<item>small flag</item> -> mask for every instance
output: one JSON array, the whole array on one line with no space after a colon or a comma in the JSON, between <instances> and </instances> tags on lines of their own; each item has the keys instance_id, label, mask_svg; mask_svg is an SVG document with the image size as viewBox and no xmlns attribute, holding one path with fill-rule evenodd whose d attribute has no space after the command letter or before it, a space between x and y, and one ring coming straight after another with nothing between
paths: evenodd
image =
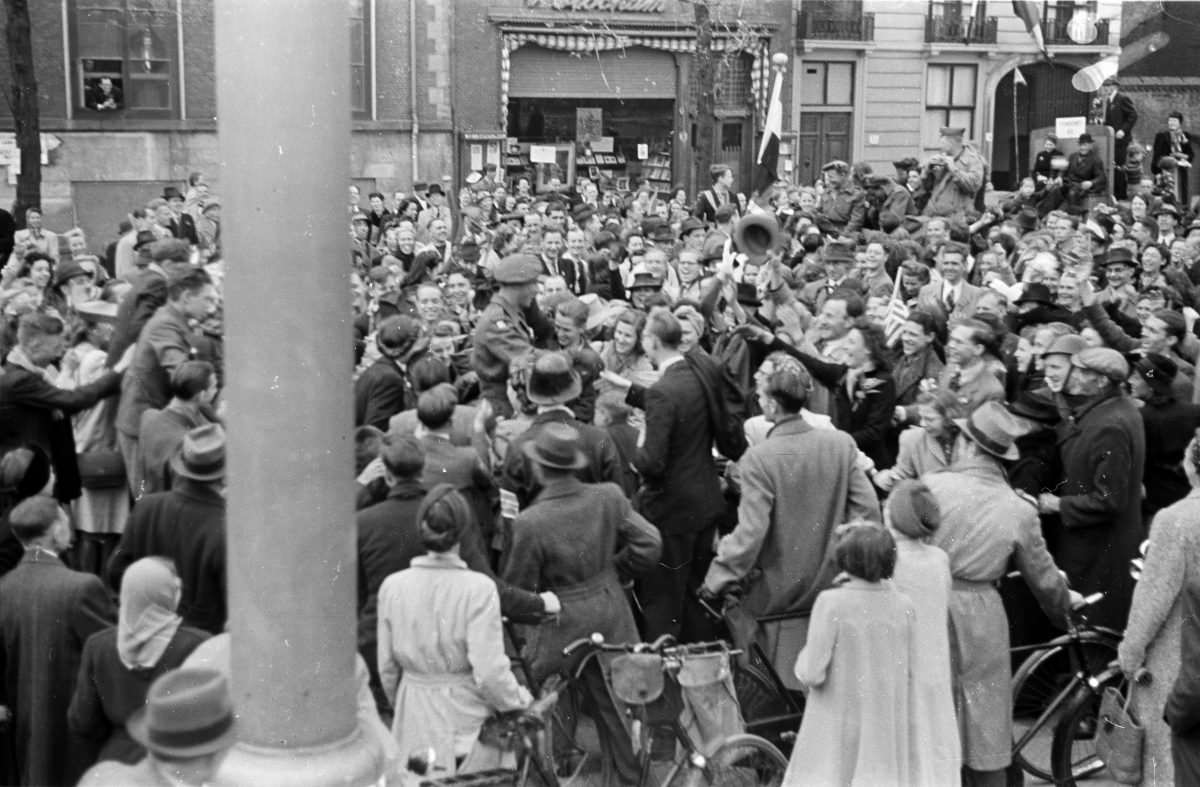
<instances>
[{"instance_id":1,"label":"small flag","mask_svg":"<svg viewBox=\"0 0 1200 787\"><path fill-rule=\"evenodd\" d=\"M1025 24L1027 30L1034 40L1038 48L1046 58L1050 58L1045 42L1041 25L1040 3L1035 0L1011 0L1014 12Z\"/></svg>"},{"instance_id":2,"label":"small flag","mask_svg":"<svg viewBox=\"0 0 1200 787\"><path fill-rule=\"evenodd\" d=\"M884 320L883 329L888 347L894 347L899 338L902 327L909 317L910 309L900 296L901 270L897 272L892 295L888 305L888 310Z\"/></svg>"},{"instance_id":3,"label":"small flag","mask_svg":"<svg viewBox=\"0 0 1200 787\"><path fill-rule=\"evenodd\" d=\"M1014 68L1014 85L1023 85L1027 86L1027 82L1019 68Z\"/></svg>"},{"instance_id":4,"label":"small flag","mask_svg":"<svg viewBox=\"0 0 1200 787\"><path fill-rule=\"evenodd\" d=\"M761 194L778 180L777 172L780 142L782 134L782 115L783 111L781 99L782 73L776 73L762 138L757 158L753 182L753 193Z\"/></svg>"}]
</instances>

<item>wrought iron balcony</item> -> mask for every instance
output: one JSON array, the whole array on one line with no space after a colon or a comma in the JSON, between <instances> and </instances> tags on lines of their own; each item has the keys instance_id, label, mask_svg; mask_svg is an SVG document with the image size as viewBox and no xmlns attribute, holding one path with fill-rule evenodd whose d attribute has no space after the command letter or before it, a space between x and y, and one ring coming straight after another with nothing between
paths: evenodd
<instances>
[{"instance_id":1,"label":"wrought iron balcony","mask_svg":"<svg viewBox=\"0 0 1200 787\"><path fill-rule=\"evenodd\" d=\"M874 14L869 13L848 17L835 17L803 11L798 14L797 40L834 40L870 42L874 40Z\"/></svg>"},{"instance_id":2,"label":"wrought iron balcony","mask_svg":"<svg viewBox=\"0 0 1200 787\"><path fill-rule=\"evenodd\" d=\"M1097 35L1093 41L1080 43L1072 40L1068 33L1068 27L1072 18L1048 18L1043 23L1043 33L1045 41L1048 45L1081 45L1104 46L1109 45L1109 20L1103 19L1096 20Z\"/></svg>"},{"instance_id":3,"label":"wrought iron balcony","mask_svg":"<svg viewBox=\"0 0 1200 787\"><path fill-rule=\"evenodd\" d=\"M960 17L931 15L926 17L926 43L937 43L995 44L997 40L997 18L993 16L979 17L969 20Z\"/></svg>"}]
</instances>

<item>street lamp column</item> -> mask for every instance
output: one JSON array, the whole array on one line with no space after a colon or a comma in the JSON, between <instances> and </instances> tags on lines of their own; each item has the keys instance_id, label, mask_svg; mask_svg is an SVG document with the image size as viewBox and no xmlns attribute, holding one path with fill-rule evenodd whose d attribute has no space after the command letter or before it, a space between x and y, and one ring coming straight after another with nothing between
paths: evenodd
<instances>
[{"instance_id":1,"label":"street lamp column","mask_svg":"<svg viewBox=\"0 0 1200 787\"><path fill-rule=\"evenodd\" d=\"M233 692L239 727L238 742L217 775L220 785L368 785L380 782L384 765L378 742L358 730L355 696L355 537L352 496L351 318L346 205L350 133L348 23L345 4L326 0L220 0L215 4L216 60L223 220L222 243L228 271L224 286L228 417L228 574Z\"/></svg>"}]
</instances>

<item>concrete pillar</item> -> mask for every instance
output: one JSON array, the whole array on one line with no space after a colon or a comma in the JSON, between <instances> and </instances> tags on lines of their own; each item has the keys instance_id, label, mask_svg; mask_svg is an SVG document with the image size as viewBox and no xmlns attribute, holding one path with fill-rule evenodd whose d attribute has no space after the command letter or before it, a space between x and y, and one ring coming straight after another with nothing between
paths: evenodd
<instances>
[{"instance_id":1,"label":"concrete pillar","mask_svg":"<svg viewBox=\"0 0 1200 787\"><path fill-rule=\"evenodd\" d=\"M225 306L229 451L228 516L228 578L232 643L232 686L239 725L239 742L220 770L217 783L231 785L367 785L379 782L384 765L378 743L359 732L355 700L355 538L352 491L351 342L346 203L350 134L347 4L328 0L218 0L215 6L223 252L226 259Z\"/></svg>"}]
</instances>

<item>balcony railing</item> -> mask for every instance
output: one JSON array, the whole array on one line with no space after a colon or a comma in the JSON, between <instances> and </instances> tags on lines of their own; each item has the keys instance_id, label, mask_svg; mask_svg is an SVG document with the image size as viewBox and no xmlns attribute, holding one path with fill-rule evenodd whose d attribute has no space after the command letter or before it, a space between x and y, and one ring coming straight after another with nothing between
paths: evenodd
<instances>
[{"instance_id":1,"label":"balcony railing","mask_svg":"<svg viewBox=\"0 0 1200 787\"><path fill-rule=\"evenodd\" d=\"M931 15L926 18L926 43L948 43L993 44L997 42L997 18L992 16L986 17L977 17L969 21L963 18Z\"/></svg>"},{"instance_id":2,"label":"balcony railing","mask_svg":"<svg viewBox=\"0 0 1200 787\"><path fill-rule=\"evenodd\" d=\"M1079 44L1071 39L1068 33L1068 28L1071 18L1060 19L1052 18L1044 21L1043 30L1045 41L1048 45L1080 45L1107 46L1109 42L1109 20L1101 19L1096 21L1097 36L1093 41Z\"/></svg>"},{"instance_id":3,"label":"balcony railing","mask_svg":"<svg viewBox=\"0 0 1200 787\"><path fill-rule=\"evenodd\" d=\"M799 15L797 34L797 40L834 40L870 42L874 40L874 14L870 13L844 18L824 16L801 11Z\"/></svg>"}]
</instances>

